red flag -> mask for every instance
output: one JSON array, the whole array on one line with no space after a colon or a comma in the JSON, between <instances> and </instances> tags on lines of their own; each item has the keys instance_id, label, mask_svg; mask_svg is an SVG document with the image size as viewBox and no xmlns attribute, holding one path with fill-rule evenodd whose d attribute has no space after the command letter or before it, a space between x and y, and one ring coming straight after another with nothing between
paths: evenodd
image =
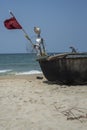
<instances>
[{"instance_id":1,"label":"red flag","mask_svg":"<svg viewBox=\"0 0 87 130\"><path fill-rule=\"evenodd\" d=\"M22 27L15 18L16 17L11 17L11 18L4 21L4 24L7 29L22 29Z\"/></svg>"}]
</instances>

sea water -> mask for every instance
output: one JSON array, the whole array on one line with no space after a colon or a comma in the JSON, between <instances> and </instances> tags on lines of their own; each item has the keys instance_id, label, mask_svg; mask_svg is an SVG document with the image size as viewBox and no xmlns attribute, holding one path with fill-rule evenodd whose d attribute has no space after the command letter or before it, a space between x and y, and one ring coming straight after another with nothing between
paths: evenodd
<instances>
[{"instance_id":1,"label":"sea water","mask_svg":"<svg viewBox=\"0 0 87 130\"><path fill-rule=\"evenodd\" d=\"M31 74L35 74L42 73L41 69L40 68L39 64L36 60L37 57L36 54L32 53L28 53L24 54L0 54L0 75L22 75Z\"/></svg>"}]
</instances>

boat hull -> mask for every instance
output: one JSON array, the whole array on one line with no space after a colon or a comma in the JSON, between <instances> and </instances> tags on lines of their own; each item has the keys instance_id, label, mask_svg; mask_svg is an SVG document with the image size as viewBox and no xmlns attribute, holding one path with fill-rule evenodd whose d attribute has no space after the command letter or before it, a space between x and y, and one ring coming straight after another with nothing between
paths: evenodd
<instances>
[{"instance_id":1,"label":"boat hull","mask_svg":"<svg viewBox=\"0 0 87 130\"><path fill-rule=\"evenodd\" d=\"M40 59L38 60L41 68L44 75L47 79L48 80L54 82L56 82L60 84L64 84L71 85L76 84L74 85L81 84L87 84L87 57L84 57L86 56L79 54L81 55L71 55L70 53L70 55L62 57L57 57L57 56L54 58L46 58L42 60L43 59Z\"/></svg>"}]
</instances>

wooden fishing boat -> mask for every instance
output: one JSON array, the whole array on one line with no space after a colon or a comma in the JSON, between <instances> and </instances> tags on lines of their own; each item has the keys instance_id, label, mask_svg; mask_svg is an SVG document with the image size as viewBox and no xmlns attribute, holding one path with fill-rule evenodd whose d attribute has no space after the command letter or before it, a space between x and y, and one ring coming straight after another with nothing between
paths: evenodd
<instances>
[{"instance_id":1,"label":"wooden fishing boat","mask_svg":"<svg viewBox=\"0 0 87 130\"><path fill-rule=\"evenodd\" d=\"M48 81L55 82L59 84L75 85L82 84L87 84L87 53L63 53L61 54L57 54L53 56L42 56L37 59L40 65L42 71L44 75Z\"/></svg>"},{"instance_id":2,"label":"wooden fishing boat","mask_svg":"<svg viewBox=\"0 0 87 130\"><path fill-rule=\"evenodd\" d=\"M38 40L37 41L39 45L39 54L40 54L38 58L37 59L37 60L39 63L42 71L44 75L48 81L55 82L59 84L64 84L71 85L76 84L74 85L81 84L87 84L87 53L78 53L75 48L71 46L70 49L72 49L72 52L70 53L64 53L53 55L49 55L46 53L44 45L43 40L40 36L41 31L40 28L35 27L34 30L37 35Z\"/></svg>"}]
</instances>

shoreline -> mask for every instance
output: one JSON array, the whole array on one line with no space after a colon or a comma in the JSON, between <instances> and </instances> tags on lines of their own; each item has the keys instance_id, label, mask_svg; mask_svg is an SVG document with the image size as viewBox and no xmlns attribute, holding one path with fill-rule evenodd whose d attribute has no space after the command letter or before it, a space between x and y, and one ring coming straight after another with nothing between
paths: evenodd
<instances>
[{"instance_id":1,"label":"shoreline","mask_svg":"<svg viewBox=\"0 0 87 130\"><path fill-rule=\"evenodd\" d=\"M41 73L39 74L27 74L15 75L11 74L13 75L0 75L0 79L8 79L21 78L26 78L24 79L29 78L31 79L32 78L37 78L35 77L40 76L44 78L45 78L43 74Z\"/></svg>"},{"instance_id":2,"label":"shoreline","mask_svg":"<svg viewBox=\"0 0 87 130\"><path fill-rule=\"evenodd\" d=\"M17 76L12 75L8 76L9 75L4 76L0 76L0 129L3 130L31 130L74 130L86 130L87 126L87 85L80 85L74 86L60 85L49 83L42 74L35 74L31 75L15 75ZM38 77L44 77L42 78L36 78Z\"/></svg>"}]
</instances>

